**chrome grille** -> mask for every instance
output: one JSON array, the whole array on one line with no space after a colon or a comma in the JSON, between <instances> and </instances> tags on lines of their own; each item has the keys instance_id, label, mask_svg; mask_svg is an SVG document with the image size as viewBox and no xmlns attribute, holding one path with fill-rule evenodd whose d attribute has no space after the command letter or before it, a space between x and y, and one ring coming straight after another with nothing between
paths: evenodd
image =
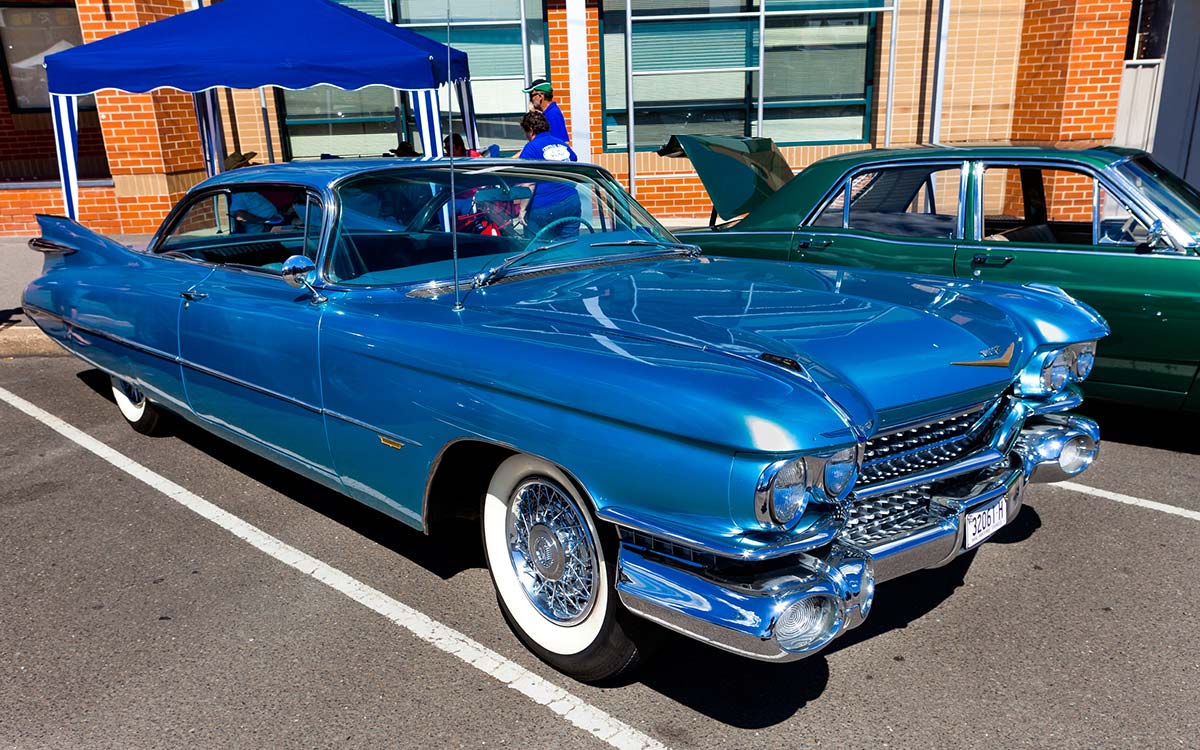
<instances>
[{"instance_id":1,"label":"chrome grille","mask_svg":"<svg viewBox=\"0 0 1200 750\"><path fill-rule=\"evenodd\" d=\"M929 512L931 497L931 485L926 484L909 487L891 494L878 496L859 501L851 510L848 523L838 538L861 548L870 548L894 538L909 534L923 527L937 523L940 519L933 518Z\"/></svg>"},{"instance_id":2,"label":"chrome grille","mask_svg":"<svg viewBox=\"0 0 1200 750\"><path fill-rule=\"evenodd\" d=\"M986 404L924 424L908 427L875 437L867 441L864 448L864 463L857 486L862 487L932 469L971 454L987 438L1000 410L996 408L999 402Z\"/></svg>"}]
</instances>

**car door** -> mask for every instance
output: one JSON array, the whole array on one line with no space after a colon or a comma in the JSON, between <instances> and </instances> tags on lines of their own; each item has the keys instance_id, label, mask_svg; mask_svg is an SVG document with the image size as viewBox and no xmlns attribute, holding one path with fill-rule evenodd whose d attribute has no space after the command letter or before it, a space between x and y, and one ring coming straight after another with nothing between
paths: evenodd
<instances>
[{"instance_id":1,"label":"car door","mask_svg":"<svg viewBox=\"0 0 1200 750\"><path fill-rule=\"evenodd\" d=\"M317 351L319 329L324 308L308 290L290 287L278 271L286 257L303 254L315 259L320 237L321 205L317 197L297 187L232 188L229 201L220 205L231 213L227 222L233 231L214 242L193 243L184 251L215 264L211 275L187 291L180 314L180 355L187 398L194 413L254 447L267 449L295 467L329 478L334 477L324 427ZM276 214L266 217L268 203L276 206Z\"/></svg>"},{"instance_id":2,"label":"car door","mask_svg":"<svg viewBox=\"0 0 1200 750\"><path fill-rule=\"evenodd\" d=\"M955 251L963 232L962 221L966 182L966 165L962 160L940 160L936 161L866 166L847 175L816 212L794 233L793 258L807 262L855 266L926 274L953 275Z\"/></svg>"},{"instance_id":3,"label":"car door","mask_svg":"<svg viewBox=\"0 0 1200 750\"><path fill-rule=\"evenodd\" d=\"M1017 161L981 163L972 176L979 210L970 237L964 242L956 262L956 272L962 277L1019 283L1038 282L1056 285L1097 309L1108 320L1113 332L1099 344L1096 370L1089 381L1089 391L1169 408L1178 407L1195 377L1200 350L1200 258L1191 251L1152 251L1144 244L1152 218L1130 210L1133 204L1114 186L1086 167L1060 162Z\"/></svg>"}]
</instances>

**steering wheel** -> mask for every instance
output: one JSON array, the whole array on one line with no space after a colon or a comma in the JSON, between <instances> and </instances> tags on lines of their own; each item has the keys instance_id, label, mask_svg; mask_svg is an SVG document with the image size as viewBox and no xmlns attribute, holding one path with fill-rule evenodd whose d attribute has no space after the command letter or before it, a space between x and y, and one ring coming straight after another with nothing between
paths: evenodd
<instances>
[{"instance_id":1,"label":"steering wheel","mask_svg":"<svg viewBox=\"0 0 1200 750\"><path fill-rule=\"evenodd\" d=\"M589 233L595 234L595 228L588 222L581 217L570 216L563 217L553 220L538 230L530 240L530 244L536 243L547 231L557 226L573 222L577 223L588 229Z\"/></svg>"}]
</instances>

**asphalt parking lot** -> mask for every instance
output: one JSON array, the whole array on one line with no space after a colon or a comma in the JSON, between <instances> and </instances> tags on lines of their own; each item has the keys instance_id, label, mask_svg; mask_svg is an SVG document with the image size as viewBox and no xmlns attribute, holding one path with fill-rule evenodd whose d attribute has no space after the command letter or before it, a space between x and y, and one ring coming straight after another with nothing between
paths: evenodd
<instances>
[{"instance_id":1,"label":"asphalt parking lot","mask_svg":"<svg viewBox=\"0 0 1200 750\"><path fill-rule=\"evenodd\" d=\"M1200 600L1200 445L1195 418L1092 406L1083 410L1101 421L1105 441L1100 460L1075 487L1032 485L1023 512L990 543L947 566L881 585L870 621L815 658L783 666L749 662L670 635L655 660L631 683L603 689L577 684L542 665L523 648L501 620L473 524L432 539L185 424L166 438L147 438L128 429L111 400L106 377L71 357L26 357L0 361L0 392L27 401L145 468L139 480L110 453L102 457L0 398L3 460L0 470L0 589L6 594L0 626L0 747L639 747L967 748L978 747L1196 748L1199 735L1200 662L1196 622ZM197 500L217 506L222 526L194 511ZM263 549L303 552L289 563Z\"/></svg>"}]
</instances>

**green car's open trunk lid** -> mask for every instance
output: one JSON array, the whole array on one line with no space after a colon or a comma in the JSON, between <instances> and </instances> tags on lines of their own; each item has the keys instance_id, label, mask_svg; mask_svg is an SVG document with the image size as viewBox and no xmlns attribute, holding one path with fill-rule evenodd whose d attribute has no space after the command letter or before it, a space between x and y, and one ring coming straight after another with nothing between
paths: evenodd
<instances>
[{"instance_id":1,"label":"green car's open trunk lid","mask_svg":"<svg viewBox=\"0 0 1200 750\"><path fill-rule=\"evenodd\" d=\"M779 150L770 138L701 135L675 135L657 152L662 157L685 157L690 159L712 201L717 215L727 220L751 211L793 178L792 170Z\"/></svg>"}]
</instances>

